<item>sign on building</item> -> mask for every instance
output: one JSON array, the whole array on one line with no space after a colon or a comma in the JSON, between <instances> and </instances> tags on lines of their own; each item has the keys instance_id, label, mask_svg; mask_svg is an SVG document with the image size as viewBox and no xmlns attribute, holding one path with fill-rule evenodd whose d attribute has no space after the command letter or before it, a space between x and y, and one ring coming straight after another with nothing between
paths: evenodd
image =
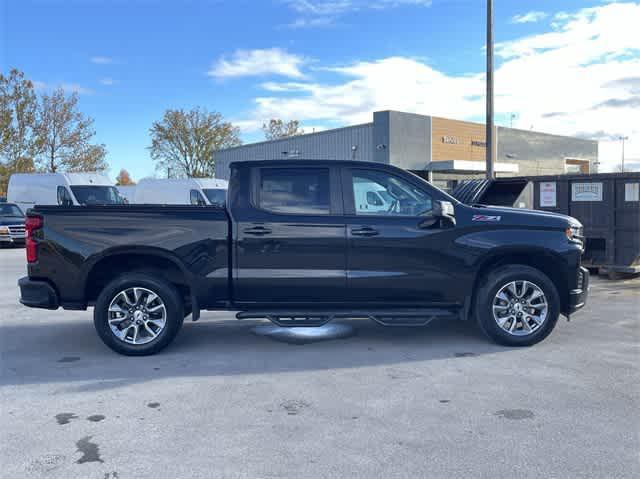
<instances>
[{"instance_id":1,"label":"sign on building","mask_svg":"<svg viewBox=\"0 0 640 479\"><path fill-rule=\"evenodd\" d=\"M556 182L540 182L540 207L557 207L557 191Z\"/></svg>"},{"instance_id":2,"label":"sign on building","mask_svg":"<svg viewBox=\"0 0 640 479\"><path fill-rule=\"evenodd\" d=\"M584 202L595 201L602 201L603 197L602 190L603 186L602 182L593 182L589 183L572 183L572 193L571 200L575 202L586 201Z\"/></svg>"}]
</instances>

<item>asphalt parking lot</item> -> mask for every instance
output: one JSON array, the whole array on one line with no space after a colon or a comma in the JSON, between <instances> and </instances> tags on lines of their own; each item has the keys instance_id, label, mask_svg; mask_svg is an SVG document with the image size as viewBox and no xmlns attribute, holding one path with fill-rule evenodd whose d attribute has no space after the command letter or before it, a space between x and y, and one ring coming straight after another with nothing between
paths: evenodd
<instances>
[{"instance_id":1,"label":"asphalt parking lot","mask_svg":"<svg viewBox=\"0 0 640 479\"><path fill-rule=\"evenodd\" d=\"M480 477L611 478L640 477L640 278L613 282L594 278L589 305L568 323L562 319L549 339L530 349L511 349L493 345L468 324L440 322L419 329L385 328L369 321L354 321L356 337L306 345L285 344L251 334L256 322L231 320L232 314L204 313L200 323L186 323L176 342L158 356L139 358L120 357L103 346L94 331L90 312L32 310L18 305L17 279L25 273L23 249L0 250L1 438L1 477L99 478L326 477Z\"/></svg>"}]
</instances>

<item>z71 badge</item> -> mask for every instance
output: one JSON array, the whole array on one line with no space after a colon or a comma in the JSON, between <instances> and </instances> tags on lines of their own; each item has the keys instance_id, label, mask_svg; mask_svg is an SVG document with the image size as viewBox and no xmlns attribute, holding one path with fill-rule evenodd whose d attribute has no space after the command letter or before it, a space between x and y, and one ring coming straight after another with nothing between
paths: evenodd
<instances>
[{"instance_id":1,"label":"z71 badge","mask_svg":"<svg viewBox=\"0 0 640 479\"><path fill-rule=\"evenodd\" d=\"M487 222L497 222L501 221L501 216L480 215L473 215L472 220L472 221Z\"/></svg>"}]
</instances>

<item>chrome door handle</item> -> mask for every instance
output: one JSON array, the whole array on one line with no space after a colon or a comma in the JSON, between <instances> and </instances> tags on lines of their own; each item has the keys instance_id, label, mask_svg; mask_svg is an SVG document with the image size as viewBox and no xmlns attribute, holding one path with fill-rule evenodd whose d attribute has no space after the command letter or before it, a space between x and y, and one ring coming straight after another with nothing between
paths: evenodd
<instances>
[{"instance_id":1,"label":"chrome door handle","mask_svg":"<svg viewBox=\"0 0 640 479\"><path fill-rule=\"evenodd\" d=\"M244 233L250 235L254 235L258 236L267 235L273 232L269 229L262 226L256 226L254 227L248 228L243 230Z\"/></svg>"},{"instance_id":2,"label":"chrome door handle","mask_svg":"<svg viewBox=\"0 0 640 479\"><path fill-rule=\"evenodd\" d=\"M379 234L379 231L376 230L370 227L364 227L357 229L353 229L351 230L351 234L355 236L367 236L365 237L375 236Z\"/></svg>"}]
</instances>

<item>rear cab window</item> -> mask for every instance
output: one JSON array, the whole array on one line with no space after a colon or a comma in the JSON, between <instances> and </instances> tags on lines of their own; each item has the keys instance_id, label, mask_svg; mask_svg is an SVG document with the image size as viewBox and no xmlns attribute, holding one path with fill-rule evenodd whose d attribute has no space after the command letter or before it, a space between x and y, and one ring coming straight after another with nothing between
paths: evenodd
<instances>
[{"instance_id":1,"label":"rear cab window","mask_svg":"<svg viewBox=\"0 0 640 479\"><path fill-rule=\"evenodd\" d=\"M288 168L284 167L272 168L260 168L260 175L257 206L261 209L275 213L290 214L321 215L331 215L330 173L328 168Z\"/></svg>"}]
</instances>

